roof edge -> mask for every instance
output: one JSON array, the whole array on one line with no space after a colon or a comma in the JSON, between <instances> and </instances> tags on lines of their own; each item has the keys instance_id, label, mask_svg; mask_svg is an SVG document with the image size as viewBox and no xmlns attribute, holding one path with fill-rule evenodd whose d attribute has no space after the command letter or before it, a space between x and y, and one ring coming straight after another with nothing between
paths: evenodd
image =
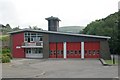
<instances>
[{"instance_id":1,"label":"roof edge","mask_svg":"<svg viewBox=\"0 0 120 80\"><path fill-rule=\"evenodd\" d=\"M27 29L23 29L21 30L9 32L9 34L12 34L20 32L29 31L40 32L45 33L58 34L68 35L75 36L79 36L90 37L99 38L103 38L110 39L112 37L105 36L101 36L93 35L81 34L68 33L58 32L52 31L40 30L35 30Z\"/></svg>"}]
</instances>

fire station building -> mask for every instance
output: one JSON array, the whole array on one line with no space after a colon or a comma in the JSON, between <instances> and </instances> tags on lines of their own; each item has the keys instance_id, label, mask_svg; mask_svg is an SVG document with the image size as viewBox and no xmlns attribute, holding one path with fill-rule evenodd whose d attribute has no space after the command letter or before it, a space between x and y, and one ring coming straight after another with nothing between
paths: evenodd
<instances>
[{"instance_id":1,"label":"fire station building","mask_svg":"<svg viewBox=\"0 0 120 80\"><path fill-rule=\"evenodd\" d=\"M102 36L88 35L82 34L78 34L66 33L60 32L58 31L59 27L59 23L60 19L56 17L55 17L52 16L45 19L48 20L48 31L42 30L37 30L25 29L17 31L10 32L10 37L11 51L13 58L62 58L66 59L69 58L78 58L82 59L87 58L97 58L110 59L110 53L109 48L108 39L110 39L110 37Z\"/></svg>"}]
</instances>

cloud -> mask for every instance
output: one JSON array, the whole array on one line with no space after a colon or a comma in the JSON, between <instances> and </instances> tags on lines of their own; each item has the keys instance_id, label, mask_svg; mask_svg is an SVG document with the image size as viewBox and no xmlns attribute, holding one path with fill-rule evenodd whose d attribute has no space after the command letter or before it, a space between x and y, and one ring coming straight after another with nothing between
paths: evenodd
<instances>
[{"instance_id":1,"label":"cloud","mask_svg":"<svg viewBox=\"0 0 120 80\"><path fill-rule=\"evenodd\" d=\"M0 0L0 20L1 22L0 23L4 24L4 25L8 23L11 24L18 24L19 22L17 18L17 14L14 4L9 0Z\"/></svg>"},{"instance_id":2,"label":"cloud","mask_svg":"<svg viewBox=\"0 0 120 80\"><path fill-rule=\"evenodd\" d=\"M118 4L118 9L120 9L120 0Z\"/></svg>"},{"instance_id":3,"label":"cloud","mask_svg":"<svg viewBox=\"0 0 120 80\"><path fill-rule=\"evenodd\" d=\"M19 25L22 28L28 27L29 25L33 26L36 25L44 29L47 29L47 21L44 19L47 17L53 16L58 17L63 21L60 22L60 26L76 25L77 26L86 26L89 22L94 21L94 20L103 18L116 11L117 11L117 5L118 0L0 0L0 22L1 24L5 24L9 23L12 27L15 27Z\"/></svg>"}]
</instances>

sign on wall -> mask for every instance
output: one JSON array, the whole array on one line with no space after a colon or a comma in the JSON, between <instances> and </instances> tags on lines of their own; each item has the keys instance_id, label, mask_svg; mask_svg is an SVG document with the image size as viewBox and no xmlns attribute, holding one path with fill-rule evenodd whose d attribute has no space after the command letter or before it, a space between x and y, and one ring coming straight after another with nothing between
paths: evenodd
<instances>
[{"instance_id":1,"label":"sign on wall","mask_svg":"<svg viewBox=\"0 0 120 80\"><path fill-rule=\"evenodd\" d=\"M17 49L22 48L20 46L16 46Z\"/></svg>"}]
</instances>

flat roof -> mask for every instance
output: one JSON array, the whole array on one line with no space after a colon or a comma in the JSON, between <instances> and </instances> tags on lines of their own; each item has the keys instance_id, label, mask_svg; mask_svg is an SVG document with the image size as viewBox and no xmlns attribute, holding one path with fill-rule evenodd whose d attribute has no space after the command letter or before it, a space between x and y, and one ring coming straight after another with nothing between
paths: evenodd
<instances>
[{"instance_id":1,"label":"flat roof","mask_svg":"<svg viewBox=\"0 0 120 80\"><path fill-rule=\"evenodd\" d=\"M23 32L27 31L36 32L46 33L51 34L59 34L64 35L77 36L88 37L99 38L108 39L112 38L107 36L103 36L91 35L81 34L67 33L62 32L50 31L43 30L39 30L25 29L21 29L23 30L13 31L8 33L11 34Z\"/></svg>"},{"instance_id":2,"label":"flat roof","mask_svg":"<svg viewBox=\"0 0 120 80\"><path fill-rule=\"evenodd\" d=\"M44 19L49 20L54 20L61 21L58 17L54 17L52 16Z\"/></svg>"}]
</instances>

